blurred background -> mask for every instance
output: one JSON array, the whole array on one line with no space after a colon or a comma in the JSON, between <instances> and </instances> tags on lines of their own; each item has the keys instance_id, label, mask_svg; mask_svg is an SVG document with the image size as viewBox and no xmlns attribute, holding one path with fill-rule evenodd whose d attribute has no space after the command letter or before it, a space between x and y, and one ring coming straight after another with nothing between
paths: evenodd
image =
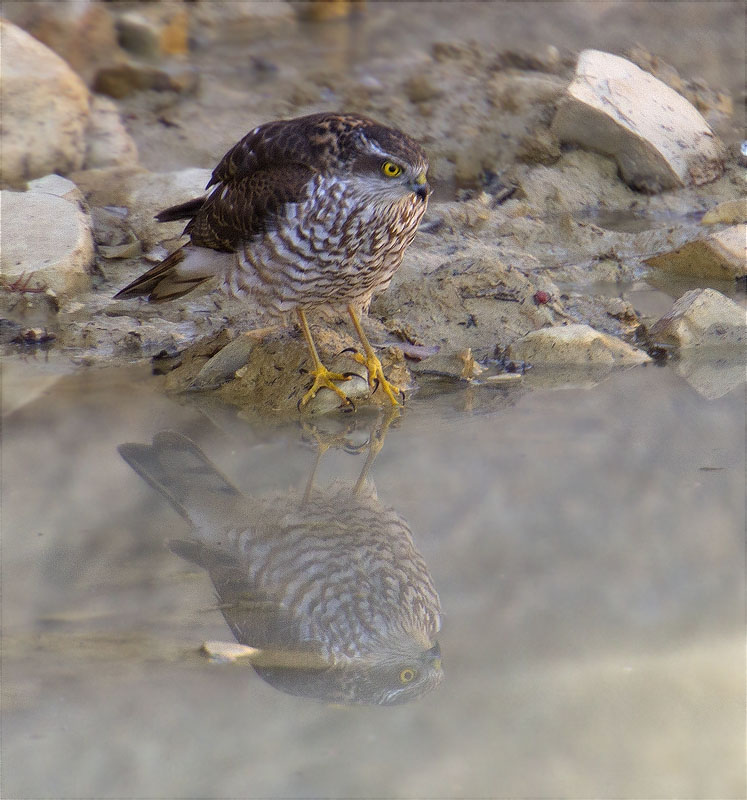
<instances>
[{"instance_id":1,"label":"blurred background","mask_svg":"<svg viewBox=\"0 0 747 800\"><path fill-rule=\"evenodd\" d=\"M397 708L331 705L282 693L246 664L213 662L199 650L205 640L232 640L207 573L168 550L168 539L189 537L189 526L116 453L123 442L147 443L166 428L188 435L246 496L282 499L303 490L320 449L317 485L355 484L379 416L359 415L316 427L293 422L260 422L213 402L166 394L150 363L85 370L85 362L36 346L14 350L3 364L2 558L3 798L460 798L465 797L744 798L745 709L744 388L739 377L714 385L684 362L604 375L527 375L521 384L475 386L427 380L389 429L370 473L381 503L405 519L441 598L443 683L426 697ZM744 5L736 2L452 3L316 2L3 2L3 15L60 54L98 98L108 98L127 134L106 166L127 172L212 168L222 153L255 124L271 119L338 107L370 114L425 140L440 201L484 182L486 165L509 163L521 148L521 132L499 127L516 97L497 97L484 78L493 69L568 76L580 49L592 47L630 55L677 82L729 146L743 137L745 95Z\"/></svg>"}]
</instances>

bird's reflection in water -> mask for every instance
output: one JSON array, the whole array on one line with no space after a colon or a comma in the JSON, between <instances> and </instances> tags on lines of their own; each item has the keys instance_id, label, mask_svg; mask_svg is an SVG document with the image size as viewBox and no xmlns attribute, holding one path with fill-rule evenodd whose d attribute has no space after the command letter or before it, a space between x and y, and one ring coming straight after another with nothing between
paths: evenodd
<instances>
[{"instance_id":1,"label":"bird's reflection in water","mask_svg":"<svg viewBox=\"0 0 747 800\"><path fill-rule=\"evenodd\" d=\"M336 703L402 704L433 690L443 678L440 650L436 638L440 628L440 604L428 568L414 544L406 521L394 510L382 504L367 473L384 437L380 431L370 436L368 454L361 474L354 486L339 482L323 489L313 485L316 466L327 445L321 438L316 463L304 490L249 497L238 491L191 440L170 430L156 435L151 445L125 443L118 450L130 466L165 497L192 526L191 538L170 542L173 552L207 570L213 582L221 611L238 642L259 649L251 664L260 676L273 686L288 693Z\"/></svg>"}]
</instances>

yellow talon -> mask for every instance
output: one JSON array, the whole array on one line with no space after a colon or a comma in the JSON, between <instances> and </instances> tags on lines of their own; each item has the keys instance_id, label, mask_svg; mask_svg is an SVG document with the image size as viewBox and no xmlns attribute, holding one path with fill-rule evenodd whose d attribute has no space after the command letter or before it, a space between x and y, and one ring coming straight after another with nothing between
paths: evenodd
<instances>
[{"instance_id":1,"label":"yellow talon","mask_svg":"<svg viewBox=\"0 0 747 800\"><path fill-rule=\"evenodd\" d=\"M310 331L304 311L298 307L297 312L303 334L307 342L314 366L310 373L314 379L313 384L300 401L298 405L299 409L303 408L317 393L322 388L326 388L335 392L348 405L352 405L352 401L347 396L333 381L349 381L351 376L329 371L323 364L320 359Z\"/></svg>"},{"instance_id":2,"label":"yellow talon","mask_svg":"<svg viewBox=\"0 0 747 800\"><path fill-rule=\"evenodd\" d=\"M368 382L373 392L379 384L389 398L393 406L401 405L396 396L401 394L401 390L386 379L383 373L383 369L380 361L374 352L362 328L355 309L352 305L348 305L348 311L356 331L362 343L365 355L358 353L354 355L355 360L366 366L368 373Z\"/></svg>"},{"instance_id":3,"label":"yellow talon","mask_svg":"<svg viewBox=\"0 0 747 800\"><path fill-rule=\"evenodd\" d=\"M329 371L321 362L310 374L314 377L314 381L311 387L302 398L299 404L299 408L303 408L317 393L322 388L326 388L335 392L347 404L352 403L345 393L333 382L336 381L349 381L351 376Z\"/></svg>"},{"instance_id":4,"label":"yellow talon","mask_svg":"<svg viewBox=\"0 0 747 800\"><path fill-rule=\"evenodd\" d=\"M379 385L389 398L393 406L401 405L396 396L401 395L400 388L389 382L384 376L382 364L376 355L372 351L365 356L359 353L354 353L353 358L366 367L368 374L368 382L373 392Z\"/></svg>"}]
</instances>

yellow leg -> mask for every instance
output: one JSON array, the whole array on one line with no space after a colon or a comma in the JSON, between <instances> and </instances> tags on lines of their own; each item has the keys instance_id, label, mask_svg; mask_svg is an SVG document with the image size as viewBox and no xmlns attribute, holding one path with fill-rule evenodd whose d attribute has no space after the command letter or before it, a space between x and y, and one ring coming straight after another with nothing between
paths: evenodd
<instances>
[{"instance_id":1,"label":"yellow leg","mask_svg":"<svg viewBox=\"0 0 747 800\"><path fill-rule=\"evenodd\" d=\"M401 413L398 408L392 407L386 414L386 418L374 428L372 428L369 437L369 447L367 457L360 474L353 489L353 495L359 494L367 479L371 467L376 457L383 447L384 441L389 428L393 421L398 418Z\"/></svg>"},{"instance_id":2,"label":"yellow leg","mask_svg":"<svg viewBox=\"0 0 747 800\"><path fill-rule=\"evenodd\" d=\"M333 381L348 381L351 376L331 372L324 366L320 359L307 322L305 312L298 307L297 313L302 331L309 348L313 363L311 374L314 379L312 386L303 397L299 404L299 408L303 408L317 393L320 388L328 388L335 392L347 404L352 403L345 394Z\"/></svg>"},{"instance_id":3,"label":"yellow leg","mask_svg":"<svg viewBox=\"0 0 747 800\"><path fill-rule=\"evenodd\" d=\"M365 365L367 369L369 385L373 391L378 385L382 388L389 398L393 406L400 405L396 395L401 394L401 390L386 380L380 360L375 354L363 330L354 307L348 304L348 311L356 331L362 343L365 355L356 353L354 357L358 362Z\"/></svg>"}]
</instances>

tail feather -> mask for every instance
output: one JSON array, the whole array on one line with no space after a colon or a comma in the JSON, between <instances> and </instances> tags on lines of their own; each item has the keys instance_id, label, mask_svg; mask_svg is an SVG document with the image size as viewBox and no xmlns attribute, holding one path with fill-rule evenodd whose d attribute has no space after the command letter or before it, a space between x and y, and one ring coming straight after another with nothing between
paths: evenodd
<instances>
[{"instance_id":1,"label":"tail feather","mask_svg":"<svg viewBox=\"0 0 747 800\"><path fill-rule=\"evenodd\" d=\"M246 499L212 463L191 440L173 431L164 431L154 437L152 445L131 443L122 444L118 448L120 455L144 480L168 500L178 513L197 527L213 524L220 526L229 523L239 515L246 513Z\"/></svg>"},{"instance_id":2,"label":"tail feather","mask_svg":"<svg viewBox=\"0 0 747 800\"><path fill-rule=\"evenodd\" d=\"M114 299L126 299L141 296L146 296L150 302L159 303L179 298L206 281L210 276L179 270L180 266L187 256L186 247L181 247L161 262L140 276L114 295Z\"/></svg>"},{"instance_id":3,"label":"tail feather","mask_svg":"<svg viewBox=\"0 0 747 800\"><path fill-rule=\"evenodd\" d=\"M203 196L165 209L155 215L155 219L162 222L174 221L193 218L201 209L205 201L206 197Z\"/></svg>"}]
</instances>

